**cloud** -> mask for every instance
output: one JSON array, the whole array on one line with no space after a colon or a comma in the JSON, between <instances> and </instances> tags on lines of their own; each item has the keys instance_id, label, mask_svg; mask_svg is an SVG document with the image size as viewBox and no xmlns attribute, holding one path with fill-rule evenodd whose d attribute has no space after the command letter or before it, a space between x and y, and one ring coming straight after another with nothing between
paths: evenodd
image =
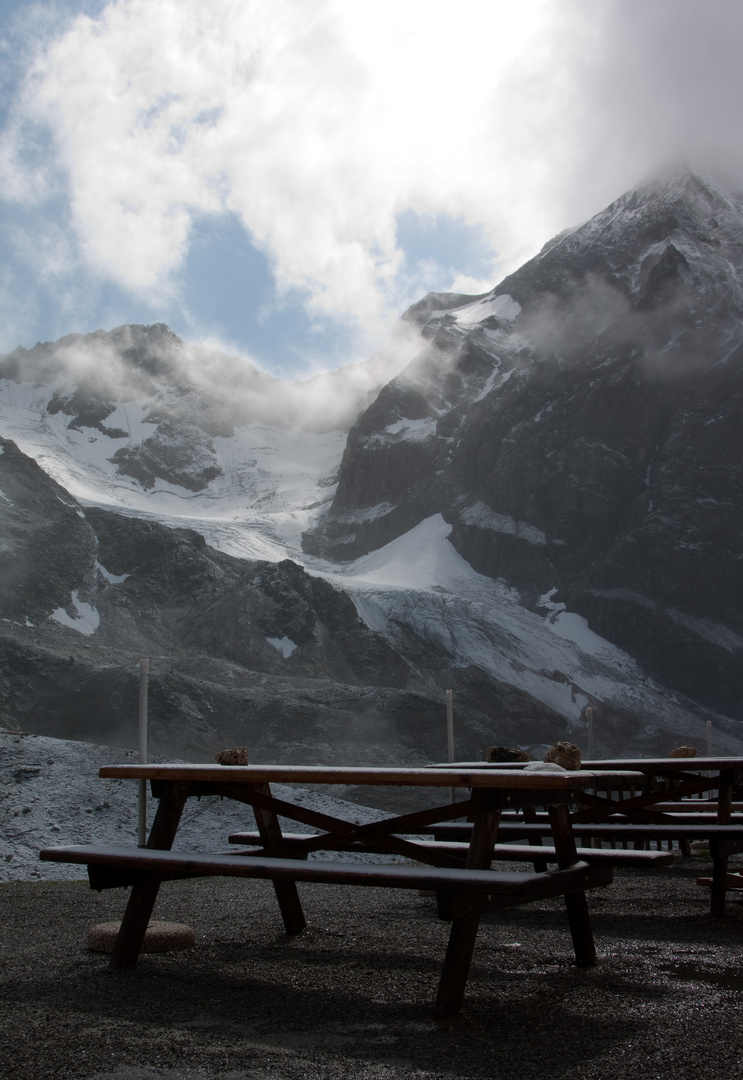
<instances>
[{"instance_id":1,"label":"cloud","mask_svg":"<svg viewBox=\"0 0 743 1080\"><path fill-rule=\"evenodd\" d=\"M439 0L350 4L343 0L211 0L115 0L96 17L83 15L45 42L30 67L0 144L0 172L6 199L40 207L52 196L65 199L69 242L81 273L114 283L157 309L183 301L181 277L196 225L214 215L233 214L272 267L278 296L302 296L311 315L338 319L359 328L359 349L371 348L421 286L445 289L488 280L445 268L450 280L434 281L435 265L411 266L399 245L395 224L400 213L449 214L480 230L492 253L490 285L538 250L551 235L595 212L652 168L660 155L740 141L741 41L743 11L721 0L701 5L680 0L604 0L533 0L517 7L504 0L466 0L454 9Z\"/></svg>"},{"instance_id":2,"label":"cloud","mask_svg":"<svg viewBox=\"0 0 743 1080\"><path fill-rule=\"evenodd\" d=\"M499 38L498 54L508 59L493 66L493 51L474 28L453 42L439 7L412 2L400 12L392 6L277 0L273 3L216 0L208 8L191 0L132 0L108 5L98 20L82 16L37 57L26 82L3 147L8 193L31 201L64 184L68 194L72 228L84 266L138 294L164 304L176 294L193 222L204 215L232 212L271 260L279 293L300 289L317 313L347 316L373 334L408 295L394 229L397 212L408 207L424 213L456 212L471 222L482 222L493 192L489 163L476 148L489 140L490 117L476 104L493 95L498 81L514 79L539 33L538 16L557 21L548 4L535 0L530 20L514 21L505 5L472 5L471 11ZM32 132L47 131L51 147L46 171L25 146ZM505 228L497 235L501 248L514 241L505 238Z\"/></svg>"}]
</instances>

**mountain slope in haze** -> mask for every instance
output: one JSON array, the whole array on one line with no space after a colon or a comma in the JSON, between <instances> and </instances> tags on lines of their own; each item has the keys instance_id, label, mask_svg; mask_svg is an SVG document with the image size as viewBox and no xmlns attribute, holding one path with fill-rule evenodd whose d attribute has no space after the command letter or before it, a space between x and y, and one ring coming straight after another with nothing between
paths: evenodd
<instances>
[{"instance_id":1,"label":"mountain slope in haze","mask_svg":"<svg viewBox=\"0 0 743 1080\"><path fill-rule=\"evenodd\" d=\"M458 733L462 751L475 756L492 738L492 709L513 734L529 719L535 736L546 736L550 726L564 733L566 721L553 710L538 706L528 694L465 665L453 670L434 648L400 646L366 624L345 591L287 559L278 563L235 558L208 546L200 533L80 505L10 441L0 440L0 724L58 738L100 739L126 747L136 745L138 657L150 657L150 744L155 752L208 760L224 745L249 744L253 761L416 762L441 757L446 747L442 705L444 684L454 686L465 711Z\"/></svg>"},{"instance_id":2,"label":"mountain slope in haze","mask_svg":"<svg viewBox=\"0 0 743 1080\"><path fill-rule=\"evenodd\" d=\"M423 761L444 756L444 689L455 689L459 756L477 757L488 742L517 743L535 750L563 737L586 746L585 708L594 708L599 753L663 753L681 741L702 746L711 719L716 751L741 750L741 502L740 448L743 201L703 176L680 174L644 184L579 228L560 235L506 281L482 297L432 293L407 311L394 344L361 375L350 369L317 381L349 392L322 414L306 384L291 389L237 360L184 344L164 326L119 328L14 352L0 362L0 648L0 710L5 721L50 735L132 743L137 656L152 656L152 715L157 749L187 757L209 757L215 745L248 742L262 760Z\"/></svg>"},{"instance_id":3,"label":"mountain slope in haze","mask_svg":"<svg viewBox=\"0 0 743 1080\"><path fill-rule=\"evenodd\" d=\"M440 297L411 313L430 341L428 348L385 388L350 430L333 503L304 541L307 551L336 560L351 560L392 540L438 512L452 525L451 542L478 572L515 584L528 607L546 593L587 618L592 630L625 649L661 680L715 710L738 716L743 693L743 472L740 453L743 412L743 198L694 173L651 181L624 196L588 223L548 243L540 254L486 295L463 304Z\"/></svg>"}]
</instances>

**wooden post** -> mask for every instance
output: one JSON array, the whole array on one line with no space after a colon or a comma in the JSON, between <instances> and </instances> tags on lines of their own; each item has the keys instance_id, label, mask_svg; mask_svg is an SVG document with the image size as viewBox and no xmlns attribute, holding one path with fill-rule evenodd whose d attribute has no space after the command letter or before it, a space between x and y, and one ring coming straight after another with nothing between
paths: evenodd
<instances>
[{"instance_id":1,"label":"wooden post","mask_svg":"<svg viewBox=\"0 0 743 1080\"><path fill-rule=\"evenodd\" d=\"M448 689L445 693L447 716L448 763L452 764L454 760L454 741L453 718L453 691ZM450 788L450 802L453 804L456 800L455 788Z\"/></svg>"},{"instance_id":2,"label":"wooden post","mask_svg":"<svg viewBox=\"0 0 743 1080\"><path fill-rule=\"evenodd\" d=\"M148 659L139 659L139 750L140 764L147 764L147 726L148 718L147 714L148 706ZM138 801L138 847L145 847L147 842L146 827L146 780L139 780Z\"/></svg>"},{"instance_id":3,"label":"wooden post","mask_svg":"<svg viewBox=\"0 0 743 1080\"><path fill-rule=\"evenodd\" d=\"M594 725L593 710L592 706L588 706L585 711L588 727L588 756L589 760L594 760Z\"/></svg>"}]
</instances>

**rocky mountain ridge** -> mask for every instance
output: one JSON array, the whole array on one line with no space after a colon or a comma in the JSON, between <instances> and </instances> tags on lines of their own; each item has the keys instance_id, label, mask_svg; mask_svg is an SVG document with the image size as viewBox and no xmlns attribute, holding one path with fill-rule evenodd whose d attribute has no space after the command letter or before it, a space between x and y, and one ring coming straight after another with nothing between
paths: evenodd
<instances>
[{"instance_id":1,"label":"rocky mountain ridge","mask_svg":"<svg viewBox=\"0 0 743 1080\"><path fill-rule=\"evenodd\" d=\"M741 704L743 635L741 566L743 503L740 441L743 401L743 338L739 276L743 271L743 197L727 194L699 176L686 175L631 191L587 224L554 240L537 256L485 297L422 304L417 315L430 346L387 387L350 430L333 503L304 541L307 551L339 559L354 558L391 540L435 512L452 524L451 542L478 572L516 584L527 605L549 589L604 637L626 649L659 678L713 708L734 714Z\"/></svg>"},{"instance_id":2,"label":"rocky mountain ridge","mask_svg":"<svg viewBox=\"0 0 743 1080\"><path fill-rule=\"evenodd\" d=\"M743 199L705 177L684 173L643 185L585 224L554 239L532 260L486 295L430 294L404 314L396 343L363 376L346 370L332 385L350 391L321 421L306 387L296 399L277 381L233 359L187 346L161 324L73 337L0 358L0 648L0 714L4 721L49 735L131 743L136 657L152 655L154 737L161 752L197 758L228 742L255 745L263 760L422 761L443 756L443 690L456 689L461 756L478 756L489 741L538 747L559 738L584 739L586 705L601 717L601 752L658 752L698 737L711 718L718 748L738 749L742 659L740 411L743 352L739 275L743 270ZM328 431L329 418L355 417L348 431Z\"/></svg>"}]
</instances>

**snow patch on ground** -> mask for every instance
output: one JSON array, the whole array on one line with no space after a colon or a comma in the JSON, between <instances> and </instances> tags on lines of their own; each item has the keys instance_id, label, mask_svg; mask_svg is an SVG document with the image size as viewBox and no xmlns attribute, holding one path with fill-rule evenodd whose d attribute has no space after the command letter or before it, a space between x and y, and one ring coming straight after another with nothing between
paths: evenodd
<instances>
[{"instance_id":1,"label":"snow patch on ground","mask_svg":"<svg viewBox=\"0 0 743 1080\"><path fill-rule=\"evenodd\" d=\"M724 625L713 621L689 615L674 609L667 609L669 616L676 622L684 626L692 632L709 642L732 652L743 651L743 638Z\"/></svg>"},{"instance_id":2,"label":"snow patch on ground","mask_svg":"<svg viewBox=\"0 0 743 1080\"><path fill-rule=\"evenodd\" d=\"M100 563L96 561L96 568L103 578L111 584L118 584L124 582L130 575L126 573L122 575L115 575L104 568Z\"/></svg>"},{"instance_id":3,"label":"snow patch on ground","mask_svg":"<svg viewBox=\"0 0 743 1080\"><path fill-rule=\"evenodd\" d=\"M285 636L280 639L267 637L266 640L270 644L283 656L287 659L299 646L286 636Z\"/></svg>"},{"instance_id":4,"label":"snow patch on ground","mask_svg":"<svg viewBox=\"0 0 743 1080\"><path fill-rule=\"evenodd\" d=\"M375 505L342 512L336 514L336 520L341 523L346 524L354 524L366 522L385 516L391 512L394 508L392 504L385 502Z\"/></svg>"},{"instance_id":5,"label":"snow patch on ground","mask_svg":"<svg viewBox=\"0 0 743 1080\"><path fill-rule=\"evenodd\" d=\"M434 435L436 430L437 419L430 418L418 419L414 420L403 418L396 422L387 426L384 432L394 435L400 435L407 440L414 441L422 440L430 437Z\"/></svg>"},{"instance_id":6,"label":"snow patch on ground","mask_svg":"<svg viewBox=\"0 0 743 1080\"><path fill-rule=\"evenodd\" d=\"M477 403L489 395L496 386L502 387L512 374L514 369L512 369L502 374L500 370L500 358L495 357L497 365L493 372L491 373L479 394L473 399L473 403ZM488 335L496 332L484 331L482 332Z\"/></svg>"},{"instance_id":7,"label":"snow patch on ground","mask_svg":"<svg viewBox=\"0 0 743 1080\"><path fill-rule=\"evenodd\" d=\"M496 297L490 297L464 306L447 313L454 317L459 325L463 327L475 326L487 318L494 316L504 321L513 322L521 310L521 306L510 295L504 294Z\"/></svg>"},{"instance_id":8,"label":"snow patch on ground","mask_svg":"<svg viewBox=\"0 0 743 1080\"><path fill-rule=\"evenodd\" d=\"M0 881L40 879L82 879L87 875L81 866L40 862L38 852L53 845L94 843L137 847L137 782L126 780L101 780L97 773L103 765L138 763L138 755L131 750L10 732L0 732L0 803L3 828L0 837ZM188 801L173 848L180 850L212 851L227 850L229 832L256 829L251 808L217 796ZM381 812L300 787L273 785L273 792L280 798L297 803L314 810L361 824L379 819ZM148 798L148 829L152 822L157 803ZM282 820L288 831L297 830L297 823ZM322 853L321 858L334 858L334 853Z\"/></svg>"},{"instance_id":9,"label":"snow patch on ground","mask_svg":"<svg viewBox=\"0 0 743 1080\"><path fill-rule=\"evenodd\" d=\"M350 563L342 574L343 586L349 588L371 585L402 589L432 589L438 587L449 587L460 578L465 579L474 573L469 565L447 541L452 527L438 514L427 519L407 533L381 548Z\"/></svg>"},{"instance_id":10,"label":"snow patch on ground","mask_svg":"<svg viewBox=\"0 0 743 1080\"><path fill-rule=\"evenodd\" d=\"M511 516L495 512L483 502L477 502L460 514L462 523L504 534L513 535L531 544L544 545L548 542L545 534L538 528L526 522L516 521Z\"/></svg>"},{"instance_id":11,"label":"snow patch on ground","mask_svg":"<svg viewBox=\"0 0 743 1080\"><path fill-rule=\"evenodd\" d=\"M75 608L76 615L71 617L64 608L55 609L49 617L61 625L75 630L87 636L94 634L100 623L100 616L96 609L91 605L79 599L78 590L73 590L71 604Z\"/></svg>"}]
</instances>

